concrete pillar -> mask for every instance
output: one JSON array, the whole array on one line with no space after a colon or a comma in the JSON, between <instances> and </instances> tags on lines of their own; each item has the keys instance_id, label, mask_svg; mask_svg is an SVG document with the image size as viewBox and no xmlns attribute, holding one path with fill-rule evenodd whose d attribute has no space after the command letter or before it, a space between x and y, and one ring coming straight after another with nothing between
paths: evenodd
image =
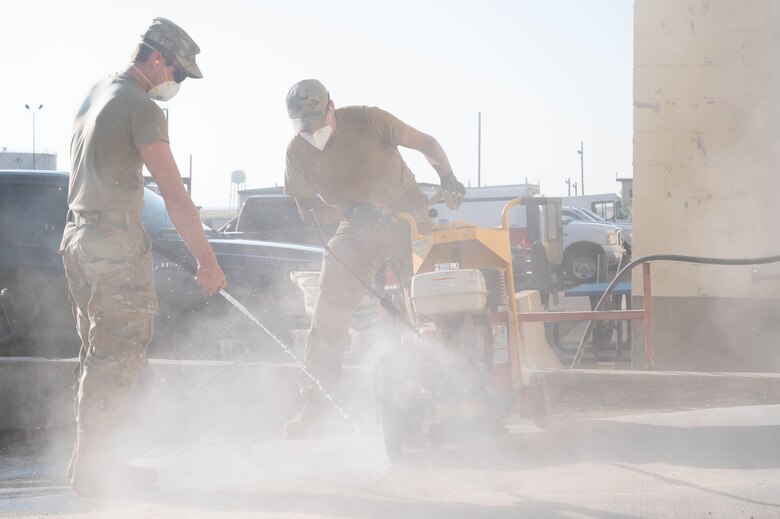
<instances>
[{"instance_id":1,"label":"concrete pillar","mask_svg":"<svg viewBox=\"0 0 780 519\"><path fill-rule=\"evenodd\" d=\"M663 253L729 258L757 257L780 254L780 13L780 0L636 0L634 23L634 159L633 238L634 256ZM780 281L751 282L750 267L707 266L698 264L658 263L652 265L652 291L654 296L656 369L719 371L780 371ZM643 327L639 325L634 356L636 369L644 367ZM633 280L635 305L641 306L641 269L636 269ZM761 267L761 272L780 274L779 264Z\"/></svg>"}]
</instances>

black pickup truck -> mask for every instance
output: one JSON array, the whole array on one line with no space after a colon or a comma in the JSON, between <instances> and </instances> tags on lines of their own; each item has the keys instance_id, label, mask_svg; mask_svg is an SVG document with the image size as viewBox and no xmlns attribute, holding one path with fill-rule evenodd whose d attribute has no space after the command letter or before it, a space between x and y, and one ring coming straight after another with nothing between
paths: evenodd
<instances>
[{"instance_id":1,"label":"black pickup truck","mask_svg":"<svg viewBox=\"0 0 780 519\"><path fill-rule=\"evenodd\" d=\"M67 283L58 249L66 219L68 173L52 171L0 170L0 288L7 288L15 304L18 328L13 345L6 344L2 354L31 356L70 357L77 355L79 344L68 299ZM209 297L196 286L191 275L172 259L154 252L155 281L160 307L155 326L155 336L149 350L150 356L193 359L284 358L282 350L258 327L236 311L220 296ZM319 271L324 249L308 245L258 241L234 238L206 228L208 238L228 279L228 291L245 305L280 338L290 341L290 330L308 328L310 318L305 311L303 294L289 276L292 271ZM146 188L142 218L156 248L169 251L192 262L193 258L171 224L161 197Z\"/></svg>"},{"instance_id":2,"label":"black pickup truck","mask_svg":"<svg viewBox=\"0 0 780 519\"><path fill-rule=\"evenodd\" d=\"M323 225L322 230L322 235L317 227L306 224L300 217L294 199L288 195L280 194L250 196L245 200L238 215L219 230L228 235L248 239L274 241L322 246L323 238L327 241L335 232L337 225Z\"/></svg>"}]
</instances>

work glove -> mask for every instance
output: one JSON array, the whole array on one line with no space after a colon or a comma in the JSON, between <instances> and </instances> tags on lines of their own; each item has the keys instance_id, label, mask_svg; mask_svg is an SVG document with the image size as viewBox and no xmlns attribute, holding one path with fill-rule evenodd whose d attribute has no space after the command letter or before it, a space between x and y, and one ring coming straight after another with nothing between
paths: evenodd
<instances>
[{"instance_id":1,"label":"work glove","mask_svg":"<svg viewBox=\"0 0 780 519\"><path fill-rule=\"evenodd\" d=\"M344 216L348 221L373 228L378 229L392 225L396 220L391 211L385 208L376 205L365 203L349 204L343 207Z\"/></svg>"},{"instance_id":2,"label":"work glove","mask_svg":"<svg viewBox=\"0 0 780 519\"><path fill-rule=\"evenodd\" d=\"M459 182L453 173L449 172L442 177L441 182L441 186L447 207L452 210L457 209L465 199L466 190L463 184Z\"/></svg>"}]
</instances>

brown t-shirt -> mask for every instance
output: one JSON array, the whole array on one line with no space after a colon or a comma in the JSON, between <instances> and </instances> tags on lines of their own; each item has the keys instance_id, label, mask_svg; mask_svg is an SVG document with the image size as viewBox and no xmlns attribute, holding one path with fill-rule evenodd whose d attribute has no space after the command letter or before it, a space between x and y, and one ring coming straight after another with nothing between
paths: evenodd
<instances>
[{"instance_id":1,"label":"brown t-shirt","mask_svg":"<svg viewBox=\"0 0 780 519\"><path fill-rule=\"evenodd\" d=\"M71 142L71 164L68 202L71 210L78 211L120 211L129 212L140 211L143 206L143 192L142 159L138 150L145 145L158 141L169 142L167 122L160 107L148 97L141 86L134 79L121 75L115 75L100 81L92 87L75 118Z\"/></svg>"},{"instance_id":2,"label":"brown t-shirt","mask_svg":"<svg viewBox=\"0 0 780 519\"><path fill-rule=\"evenodd\" d=\"M410 187L416 185L414 176L404 161L398 149L399 140L406 125L394 116L376 107L353 106L335 109L336 124L333 133L323 151L317 149L299 135L295 136L288 145L286 158L285 193L298 198L312 198L319 194L326 203L341 206L352 203L369 203L390 208L400 199Z\"/></svg>"}]
</instances>

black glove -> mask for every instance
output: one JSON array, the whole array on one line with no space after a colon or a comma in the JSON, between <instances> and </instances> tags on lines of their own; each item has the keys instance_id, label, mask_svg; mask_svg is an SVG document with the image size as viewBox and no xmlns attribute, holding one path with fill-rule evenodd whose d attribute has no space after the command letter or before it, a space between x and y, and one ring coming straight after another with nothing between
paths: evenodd
<instances>
[{"instance_id":1,"label":"black glove","mask_svg":"<svg viewBox=\"0 0 780 519\"><path fill-rule=\"evenodd\" d=\"M444 193L446 204L449 209L457 209L465 199L466 190L463 184L459 182L453 173L449 172L441 178L441 187Z\"/></svg>"}]
</instances>

